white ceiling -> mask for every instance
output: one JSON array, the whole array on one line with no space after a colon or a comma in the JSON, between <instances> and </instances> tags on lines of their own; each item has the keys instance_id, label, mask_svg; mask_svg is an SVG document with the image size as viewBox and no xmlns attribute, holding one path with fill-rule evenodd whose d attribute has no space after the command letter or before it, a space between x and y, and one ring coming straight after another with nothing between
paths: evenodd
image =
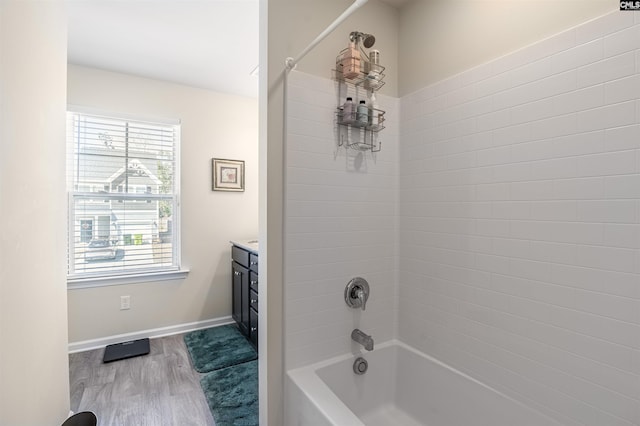
<instances>
[{"instance_id":1,"label":"white ceiling","mask_svg":"<svg viewBox=\"0 0 640 426\"><path fill-rule=\"evenodd\" d=\"M127 1L105 0L67 0L68 26L68 59L70 63L179 83L226 93L257 97L258 89L258 77L249 73L258 65L258 17L259 0L147 0ZM381 0L395 7L401 7L408 0Z\"/></svg>"},{"instance_id":2,"label":"white ceiling","mask_svg":"<svg viewBox=\"0 0 640 426\"><path fill-rule=\"evenodd\" d=\"M257 97L258 78L249 74L258 63L258 0L166 0L144 1L84 0L68 0L67 5L69 26L68 59L71 63L131 74L229 93L253 97Z\"/></svg>"}]
</instances>

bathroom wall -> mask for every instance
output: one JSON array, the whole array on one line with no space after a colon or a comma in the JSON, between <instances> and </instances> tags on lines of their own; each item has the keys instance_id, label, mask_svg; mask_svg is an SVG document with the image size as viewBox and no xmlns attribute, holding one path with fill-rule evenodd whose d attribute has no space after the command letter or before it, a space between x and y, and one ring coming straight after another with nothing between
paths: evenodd
<instances>
[{"instance_id":1,"label":"bathroom wall","mask_svg":"<svg viewBox=\"0 0 640 426\"><path fill-rule=\"evenodd\" d=\"M394 337L397 312L397 221L397 201L398 99L379 94L380 108L385 110L388 126L378 136L382 142L381 151L376 153L348 150L338 145L338 131L335 121L336 102L345 102L338 98L338 84L331 80L294 71L289 78L286 186L285 239L285 367L289 369L348 352L362 350L361 346L351 341L350 334L354 328L360 328L380 343ZM371 293L365 311L348 308L344 299L344 289L349 280L359 275L369 282ZM353 95L356 100L366 95L362 91Z\"/></svg>"},{"instance_id":2,"label":"bathroom wall","mask_svg":"<svg viewBox=\"0 0 640 426\"><path fill-rule=\"evenodd\" d=\"M413 0L405 4L400 10L399 18L398 55L400 64L398 94L402 96L475 66L546 38L566 29L600 16L618 8L618 2L607 0L559 0L551 1L529 0L508 1L500 0Z\"/></svg>"},{"instance_id":3,"label":"bathroom wall","mask_svg":"<svg viewBox=\"0 0 640 426\"><path fill-rule=\"evenodd\" d=\"M69 378L68 374L65 245L66 204L65 199L65 135L67 30L64 3L60 1L36 2L0 1L0 222L2 226L0 247L0 424L28 426L59 425L67 418L69 411Z\"/></svg>"},{"instance_id":4,"label":"bathroom wall","mask_svg":"<svg viewBox=\"0 0 640 426\"><path fill-rule=\"evenodd\" d=\"M68 75L68 103L109 112L131 114L135 116L181 119L181 227L183 267L191 271L184 280L151 282L72 290L68 291L69 309L69 339L71 343L126 333L173 326L231 316L231 296L230 239L255 239L258 231L258 169L257 100L155 80L74 65L70 65ZM245 192L227 192L211 191L211 161L212 157L245 160ZM120 295L131 295L131 310L119 311Z\"/></svg>"},{"instance_id":5,"label":"bathroom wall","mask_svg":"<svg viewBox=\"0 0 640 426\"><path fill-rule=\"evenodd\" d=\"M401 101L399 188L400 258L399 337L408 343L561 421L564 425L640 426L640 189L640 14L617 11L407 95Z\"/></svg>"}]
</instances>

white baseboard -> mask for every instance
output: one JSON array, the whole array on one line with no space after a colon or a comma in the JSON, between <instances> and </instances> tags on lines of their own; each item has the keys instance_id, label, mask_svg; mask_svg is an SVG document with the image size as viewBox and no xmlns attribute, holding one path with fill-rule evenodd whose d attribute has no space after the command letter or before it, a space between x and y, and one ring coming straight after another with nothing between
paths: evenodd
<instances>
[{"instance_id":1,"label":"white baseboard","mask_svg":"<svg viewBox=\"0 0 640 426\"><path fill-rule=\"evenodd\" d=\"M144 338L155 338L188 332L196 330L229 324L234 322L231 316L223 317L200 321L146 330L110 336L102 338L69 343L68 348L69 353L73 353L91 350L101 348L110 344L139 339Z\"/></svg>"}]
</instances>

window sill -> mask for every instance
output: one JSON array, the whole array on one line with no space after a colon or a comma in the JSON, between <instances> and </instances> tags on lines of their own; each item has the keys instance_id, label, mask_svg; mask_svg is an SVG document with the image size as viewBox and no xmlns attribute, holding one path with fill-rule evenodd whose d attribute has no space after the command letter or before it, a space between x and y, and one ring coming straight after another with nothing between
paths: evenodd
<instances>
[{"instance_id":1,"label":"window sill","mask_svg":"<svg viewBox=\"0 0 640 426\"><path fill-rule=\"evenodd\" d=\"M133 284L147 282L171 280L177 280L186 278L189 272L188 268L179 270L163 271L157 271L125 275L114 276L86 277L77 278L71 277L67 277L67 286L68 290L91 288L118 285Z\"/></svg>"}]
</instances>

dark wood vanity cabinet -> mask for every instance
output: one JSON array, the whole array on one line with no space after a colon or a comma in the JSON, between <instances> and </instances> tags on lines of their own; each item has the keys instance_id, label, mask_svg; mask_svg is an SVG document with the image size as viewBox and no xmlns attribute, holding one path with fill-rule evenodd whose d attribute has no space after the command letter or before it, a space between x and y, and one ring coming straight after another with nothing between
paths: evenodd
<instances>
[{"instance_id":1,"label":"dark wood vanity cabinet","mask_svg":"<svg viewBox=\"0 0 640 426\"><path fill-rule=\"evenodd\" d=\"M257 349L258 341L258 255L234 244L232 247L232 316L241 331Z\"/></svg>"}]
</instances>

